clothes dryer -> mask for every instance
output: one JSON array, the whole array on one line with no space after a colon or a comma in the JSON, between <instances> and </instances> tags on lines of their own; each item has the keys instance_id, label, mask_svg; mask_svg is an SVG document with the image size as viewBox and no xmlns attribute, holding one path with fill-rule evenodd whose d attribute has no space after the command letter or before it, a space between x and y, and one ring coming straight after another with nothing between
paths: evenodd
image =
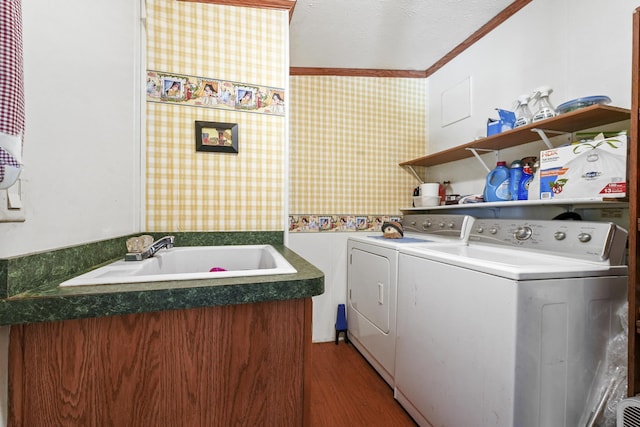
<instances>
[{"instance_id":1,"label":"clothes dryer","mask_svg":"<svg viewBox=\"0 0 640 427\"><path fill-rule=\"evenodd\" d=\"M369 362L387 383L393 387L395 364L395 355L398 259L399 247L417 246L465 245L474 218L466 215L435 215L413 214L405 216L402 222L405 231L403 239L390 239L377 235L371 235L352 237L348 238L348 290L347 319L349 340Z\"/></svg>"}]
</instances>

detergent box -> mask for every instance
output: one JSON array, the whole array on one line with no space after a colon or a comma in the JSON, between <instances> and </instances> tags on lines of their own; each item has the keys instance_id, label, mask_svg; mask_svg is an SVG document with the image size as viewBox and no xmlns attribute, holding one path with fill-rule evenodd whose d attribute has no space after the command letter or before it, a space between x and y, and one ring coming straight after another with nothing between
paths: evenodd
<instances>
[{"instance_id":1,"label":"detergent box","mask_svg":"<svg viewBox=\"0 0 640 427\"><path fill-rule=\"evenodd\" d=\"M487 122L487 137L503 132L507 130L513 129L516 121L515 113L507 110L497 109L499 115L499 119L495 119L489 118Z\"/></svg>"},{"instance_id":2,"label":"detergent box","mask_svg":"<svg viewBox=\"0 0 640 427\"><path fill-rule=\"evenodd\" d=\"M559 199L588 199L621 198L626 196L627 134L625 130L621 132L591 133L576 133L577 143L541 151L540 156L540 200Z\"/></svg>"}]
</instances>

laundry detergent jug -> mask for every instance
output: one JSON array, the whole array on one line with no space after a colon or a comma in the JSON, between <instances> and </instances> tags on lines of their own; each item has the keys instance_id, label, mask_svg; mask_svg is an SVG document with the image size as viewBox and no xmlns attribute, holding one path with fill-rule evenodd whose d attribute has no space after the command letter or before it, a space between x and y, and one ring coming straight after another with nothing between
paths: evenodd
<instances>
[{"instance_id":1,"label":"laundry detergent jug","mask_svg":"<svg viewBox=\"0 0 640 427\"><path fill-rule=\"evenodd\" d=\"M510 183L510 171L505 162L503 161L498 161L495 169L494 169L489 172L486 178L486 183L483 196L485 202L490 202L507 201L511 200Z\"/></svg>"},{"instance_id":2,"label":"laundry detergent jug","mask_svg":"<svg viewBox=\"0 0 640 427\"><path fill-rule=\"evenodd\" d=\"M519 189L523 175L523 166L520 160L514 160L510 165L509 188L511 200L518 200L518 195Z\"/></svg>"}]
</instances>

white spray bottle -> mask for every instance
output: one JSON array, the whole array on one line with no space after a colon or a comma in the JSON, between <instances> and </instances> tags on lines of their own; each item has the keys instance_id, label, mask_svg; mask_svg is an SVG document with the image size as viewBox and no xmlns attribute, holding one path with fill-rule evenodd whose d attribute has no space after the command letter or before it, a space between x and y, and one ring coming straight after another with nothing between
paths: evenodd
<instances>
[{"instance_id":1,"label":"white spray bottle","mask_svg":"<svg viewBox=\"0 0 640 427\"><path fill-rule=\"evenodd\" d=\"M541 86L535 90L533 94L531 99L539 106L536 112L533 116L532 122L534 122L550 118L556 116L557 114L555 110L552 106L549 100L549 95L554 91L548 86Z\"/></svg>"},{"instance_id":2,"label":"white spray bottle","mask_svg":"<svg viewBox=\"0 0 640 427\"><path fill-rule=\"evenodd\" d=\"M530 99L529 95L524 94L519 96L516 102L515 113L516 117L515 128L529 124L532 120L532 114L528 106Z\"/></svg>"}]
</instances>

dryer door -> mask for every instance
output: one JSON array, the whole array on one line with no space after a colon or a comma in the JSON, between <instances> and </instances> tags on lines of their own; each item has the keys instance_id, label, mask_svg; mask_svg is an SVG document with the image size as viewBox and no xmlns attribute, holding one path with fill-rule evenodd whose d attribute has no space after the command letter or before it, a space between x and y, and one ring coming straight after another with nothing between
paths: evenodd
<instances>
[{"instance_id":1,"label":"dryer door","mask_svg":"<svg viewBox=\"0 0 640 427\"><path fill-rule=\"evenodd\" d=\"M390 309L395 306L395 301L391 301L391 287L395 288L396 261L397 251L388 249L388 255L373 252L359 248L352 248L350 254L349 277L349 302L352 308L382 332L386 334L390 332Z\"/></svg>"}]
</instances>

